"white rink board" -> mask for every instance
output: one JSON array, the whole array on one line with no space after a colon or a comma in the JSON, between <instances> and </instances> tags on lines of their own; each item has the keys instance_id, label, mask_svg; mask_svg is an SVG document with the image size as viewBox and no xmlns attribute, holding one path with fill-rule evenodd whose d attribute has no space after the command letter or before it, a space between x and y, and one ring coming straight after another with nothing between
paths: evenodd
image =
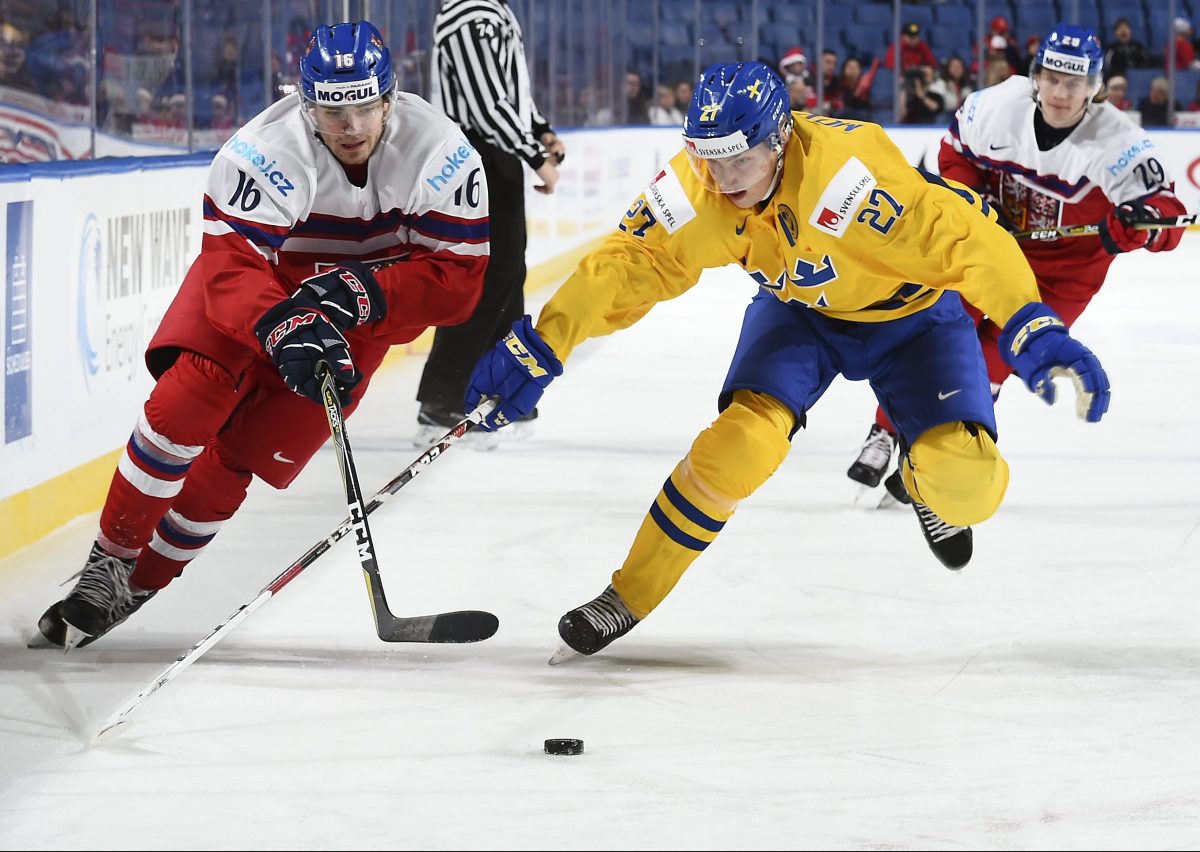
<instances>
[{"instance_id":1,"label":"white rink board","mask_svg":"<svg viewBox=\"0 0 1200 852\"><path fill-rule=\"evenodd\" d=\"M116 448L126 440L140 405L152 384L143 362L144 349L199 249L205 168L191 167L0 183L0 212L16 201L32 201L32 226L28 314L31 318L32 428L30 435L0 446L0 499L29 488ZM6 288L12 284L12 270L6 270ZM9 245L0 246L0 256L8 257ZM0 240L7 240L7 228L0 228Z\"/></svg>"},{"instance_id":2,"label":"white rink board","mask_svg":"<svg viewBox=\"0 0 1200 852\"><path fill-rule=\"evenodd\" d=\"M141 354L189 263L199 250L205 167L188 167L0 182L0 218L12 201L32 200L31 374L32 426L29 435L0 445L0 500L62 474L123 445L150 384ZM529 266L535 265L609 233L633 199L679 148L680 133L672 127L566 131L567 155L557 193L547 197L531 191L536 178L528 172L527 211L530 223ZM1156 131L1149 134L1178 181L1178 191L1190 209L1200 209L1200 131ZM929 127L888 131L913 163L934 152L942 131ZM6 297L12 285L12 270L6 270L3 284ZM8 231L0 219L0 242Z\"/></svg>"}]
</instances>

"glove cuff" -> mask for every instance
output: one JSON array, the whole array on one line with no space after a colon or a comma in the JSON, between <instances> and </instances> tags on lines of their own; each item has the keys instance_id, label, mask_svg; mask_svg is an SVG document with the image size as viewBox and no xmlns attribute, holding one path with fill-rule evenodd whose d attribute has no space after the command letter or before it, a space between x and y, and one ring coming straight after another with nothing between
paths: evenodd
<instances>
[{"instance_id":1,"label":"glove cuff","mask_svg":"<svg viewBox=\"0 0 1200 852\"><path fill-rule=\"evenodd\" d=\"M1033 302L1026 305L1016 312L1004 326L999 339L999 349L1006 362L1012 365L1015 358L1025 351L1034 339L1055 330L1061 333L1066 333L1066 326L1053 310L1042 302Z\"/></svg>"},{"instance_id":2,"label":"glove cuff","mask_svg":"<svg viewBox=\"0 0 1200 852\"><path fill-rule=\"evenodd\" d=\"M1107 253L1114 256L1125 252L1125 250L1116 244L1110 233L1108 218L1100 223L1099 236L1103 247Z\"/></svg>"},{"instance_id":3,"label":"glove cuff","mask_svg":"<svg viewBox=\"0 0 1200 852\"><path fill-rule=\"evenodd\" d=\"M512 331L505 340L504 344L510 354L526 369L533 380L544 386L555 377L562 375L563 366L550 347L540 336L534 328L529 314L514 323Z\"/></svg>"}]
</instances>

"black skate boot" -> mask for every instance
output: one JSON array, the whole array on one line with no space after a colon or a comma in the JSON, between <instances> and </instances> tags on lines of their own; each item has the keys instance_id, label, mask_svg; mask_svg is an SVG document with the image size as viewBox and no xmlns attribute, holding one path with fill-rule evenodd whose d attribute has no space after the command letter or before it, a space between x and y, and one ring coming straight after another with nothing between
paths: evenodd
<instances>
[{"instance_id":1,"label":"black skate boot","mask_svg":"<svg viewBox=\"0 0 1200 852\"><path fill-rule=\"evenodd\" d=\"M156 591L142 592L131 590L129 579L135 567L134 560L126 560L113 556L94 544L76 585L65 599L52 605L39 620L38 627L46 642L68 649L85 646L99 638L124 621L154 595Z\"/></svg>"},{"instance_id":2,"label":"black skate boot","mask_svg":"<svg viewBox=\"0 0 1200 852\"><path fill-rule=\"evenodd\" d=\"M884 480L884 486L887 493L881 498L878 508L883 509L899 504L906 505L911 504L912 500L905 487L899 468L898 468Z\"/></svg>"},{"instance_id":3,"label":"black skate boot","mask_svg":"<svg viewBox=\"0 0 1200 852\"><path fill-rule=\"evenodd\" d=\"M896 441L894 436L877 424L872 424L869 434L863 444L858 457L846 472L848 477L870 488L877 487L888 467Z\"/></svg>"},{"instance_id":4,"label":"black skate boot","mask_svg":"<svg viewBox=\"0 0 1200 852\"><path fill-rule=\"evenodd\" d=\"M463 413L448 407L432 403L422 403L417 418L418 428L413 438L414 447L424 450L439 440L451 429L458 425L466 417ZM496 448L497 442L496 433L489 433L474 429L463 437L462 442L463 446L469 446L474 449L488 451Z\"/></svg>"},{"instance_id":5,"label":"black skate boot","mask_svg":"<svg viewBox=\"0 0 1200 852\"><path fill-rule=\"evenodd\" d=\"M414 442L422 447L426 447L436 441L463 419L464 415L460 412L446 407L431 403L422 403L417 416L418 431L414 437Z\"/></svg>"},{"instance_id":6,"label":"black skate boot","mask_svg":"<svg viewBox=\"0 0 1200 852\"><path fill-rule=\"evenodd\" d=\"M630 611L613 587L609 585L602 594L590 602L566 613L559 621L558 632L564 644L550 660L550 664L556 664L572 657L576 654L591 655L602 649L618 638L629 632L640 621Z\"/></svg>"},{"instance_id":7,"label":"black skate boot","mask_svg":"<svg viewBox=\"0 0 1200 852\"><path fill-rule=\"evenodd\" d=\"M952 570L959 570L969 562L973 552L973 534L971 528L954 526L944 521L928 507L915 501L911 501L919 520L924 536L931 551L944 566Z\"/></svg>"}]
</instances>

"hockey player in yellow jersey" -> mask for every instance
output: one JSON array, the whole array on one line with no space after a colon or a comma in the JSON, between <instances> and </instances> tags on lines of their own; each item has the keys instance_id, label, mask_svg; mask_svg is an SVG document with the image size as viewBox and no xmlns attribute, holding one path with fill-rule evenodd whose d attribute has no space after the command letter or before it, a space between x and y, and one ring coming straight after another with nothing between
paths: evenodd
<instances>
[{"instance_id":1,"label":"hockey player in yellow jersey","mask_svg":"<svg viewBox=\"0 0 1200 852\"><path fill-rule=\"evenodd\" d=\"M601 596L563 616L558 629L565 644L550 662L595 652L630 630L660 603L747 497L779 467L810 410L837 375L868 382L900 433L904 457L901 472L927 542L942 564L957 570L972 556L971 525L989 518L999 506L1008 484L1008 467L998 451L991 393L980 346L959 292L1002 327L1001 349L1031 390L1053 403L1055 374L1074 380L1081 417L1097 422L1108 407L1109 381L1094 354L1072 338L1052 311L1040 302L1033 274L1014 240L990 218L986 203L969 191L913 169L879 126L789 112L786 88L770 68L760 63L715 64L702 74L684 123L684 145L625 213L615 232L581 264L542 310L536 328L527 316L475 366L466 403L470 410L485 396L500 399L483 428L499 428L528 414L579 342L630 326L659 302L677 297L695 284L703 270L738 262L760 286L746 312L737 348L718 400L719 417L699 435L658 493L621 567Z\"/></svg>"}]
</instances>

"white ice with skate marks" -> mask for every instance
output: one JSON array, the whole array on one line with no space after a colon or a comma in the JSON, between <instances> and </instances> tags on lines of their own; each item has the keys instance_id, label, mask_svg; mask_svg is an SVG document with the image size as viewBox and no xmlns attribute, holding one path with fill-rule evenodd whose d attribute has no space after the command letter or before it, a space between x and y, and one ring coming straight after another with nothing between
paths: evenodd
<instances>
[{"instance_id":1,"label":"white ice with skate marks","mask_svg":"<svg viewBox=\"0 0 1200 852\"><path fill-rule=\"evenodd\" d=\"M287 493L256 486L246 506L184 577L111 635L69 655L24 649L26 631L85 557L96 519L90 516L0 565L0 848L97 847L432 848L450 836L464 848L987 848L1193 848L1200 836L1200 618L1200 451L1193 426L1200 412L1200 237L1170 256L1125 255L1076 332L1105 361L1115 391L1103 424L1081 424L1068 397L1051 409L1011 381L999 401L1000 443L1013 469L1008 498L996 517L977 528L973 563L954 574L930 557L912 512L866 512L851 505L855 486L844 474L871 422L873 403L865 386L835 382L779 472L750 498L655 614L597 656L548 667L560 615L602 592L666 475L710 419L751 287L739 273L721 271L631 329L581 351L547 393L533 437L484 454L453 448L371 518L389 601L399 616L478 607L500 616L498 635L478 645L429 647L378 642L353 547L340 543L198 663L142 706L119 737L92 749L83 746L93 727L341 520L346 509L332 451L323 451ZM372 492L414 460L412 447L395 448L415 427L416 362L379 377L349 430L365 491ZM547 737L583 738L584 755L552 758L541 751Z\"/></svg>"}]
</instances>

